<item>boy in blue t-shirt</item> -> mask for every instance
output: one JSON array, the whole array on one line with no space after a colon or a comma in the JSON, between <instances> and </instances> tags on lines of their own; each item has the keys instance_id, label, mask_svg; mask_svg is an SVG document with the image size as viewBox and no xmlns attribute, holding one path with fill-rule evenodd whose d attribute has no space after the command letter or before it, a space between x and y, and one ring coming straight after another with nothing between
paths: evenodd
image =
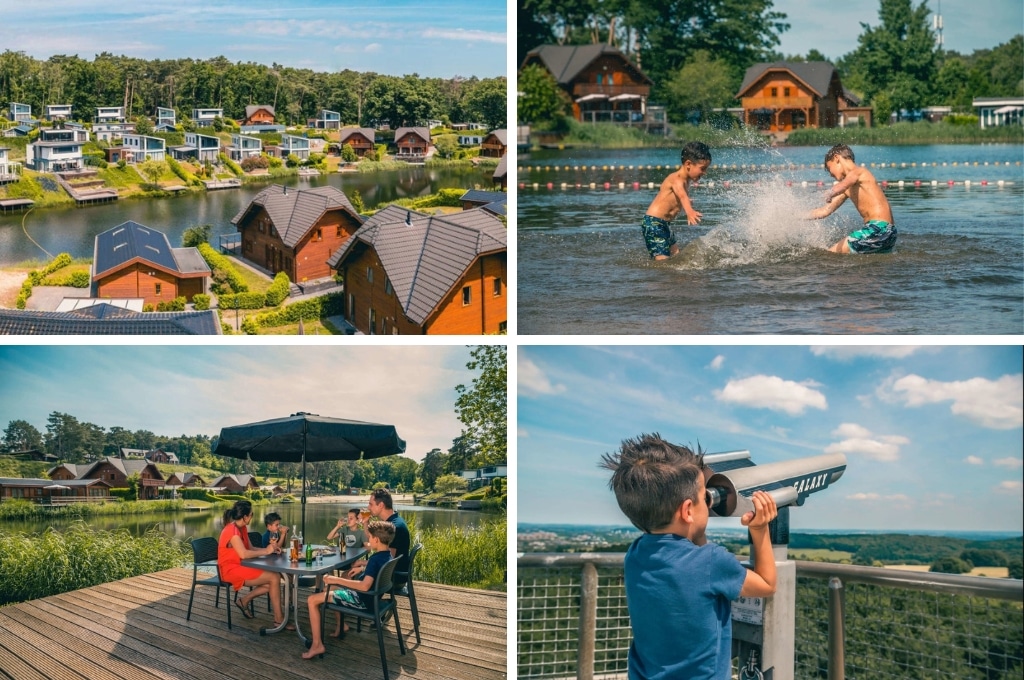
<instances>
[{"instance_id":1,"label":"boy in blue t-shirt","mask_svg":"<svg viewBox=\"0 0 1024 680\"><path fill-rule=\"evenodd\" d=\"M305 659L310 659L325 652L325 648L321 637L320 608L329 592L335 602L349 606L368 608L370 604L364 594L373 589L375 580L383 566L393 558L388 547L395 535L394 525L384 521L370 521L366 528L369 538L369 548L375 552L366 563L361 575L356 580L326 574L323 578L324 587L330 584L340 584L345 588L313 594L308 597L307 602L312 634L312 643L308 650L301 656Z\"/></svg>"},{"instance_id":2,"label":"boy in blue t-shirt","mask_svg":"<svg viewBox=\"0 0 1024 680\"><path fill-rule=\"evenodd\" d=\"M731 676L731 602L739 597L767 597L776 591L776 569L767 527L778 512L773 498L760 490L751 496L756 512L744 514L740 522L750 530L755 567L748 572L732 554L717 544L708 544L705 533L709 515L705 478L708 471L703 461L703 452L665 442L658 434L643 435L623 442L619 452L603 455L601 466L613 472L610 484L620 508L637 528L644 532L628 549L624 562L627 603L633 635L628 658L629 680L728 680Z\"/></svg>"}]
</instances>

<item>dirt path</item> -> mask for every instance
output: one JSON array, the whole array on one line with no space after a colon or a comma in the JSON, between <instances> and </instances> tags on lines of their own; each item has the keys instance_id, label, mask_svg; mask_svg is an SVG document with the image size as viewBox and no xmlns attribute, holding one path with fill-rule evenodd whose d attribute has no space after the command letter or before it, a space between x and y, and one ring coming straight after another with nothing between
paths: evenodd
<instances>
[{"instance_id":1,"label":"dirt path","mask_svg":"<svg viewBox=\"0 0 1024 680\"><path fill-rule=\"evenodd\" d=\"M9 308L14 308L17 297L22 285L27 278L27 272L20 272L0 270L0 307Z\"/></svg>"}]
</instances>

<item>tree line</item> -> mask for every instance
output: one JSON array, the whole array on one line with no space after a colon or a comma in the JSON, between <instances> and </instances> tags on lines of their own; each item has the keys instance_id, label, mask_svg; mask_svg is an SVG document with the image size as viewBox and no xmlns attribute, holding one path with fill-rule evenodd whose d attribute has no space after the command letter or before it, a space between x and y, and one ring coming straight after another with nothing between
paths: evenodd
<instances>
[{"instance_id":1,"label":"tree line","mask_svg":"<svg viewBox=\"0 0 1024 680\"><path fill-rule=\"evenodd\" d=\"M103 52L90 61L75 55L56 55L41 61L22 53L8 50L0 55L0 102L17 102L31 105L34 117L42 118L47 104L71 104L73 118L88 121L99 106L124 106L129 118L155 115L157 106L176 109L180 123L196 108L222 108L226 117L241 120L247 105L273 105L278 124L304 124L324 109L340 112L342 123L372 127L387 123L393 127L419 125L436 118L444 123L481 122L490 129L506 127L507 78L422 78L416 74L397 76L347 70L329 74L277 64L233 63L223 56L204 60L189 59L147 60Z\"/></svg>"},{"instance_id":2,"label":"tree line","mask_svg":"<svg viewBox=\"0 0 1024 680\"><path fill-rule=\"evenodd\" d=\"M1024 96L1024 36L1018 34L1007 43L965 55L940 48L930 24L930 12L924 0L915 5L911 0L880 0L877 25L863 23L856 50L831 60L811 45L804 55L785 55L777 50L780 35L791 27L786 14L774 10L772 0L755 0L739 3L728 0L663 0L655 4L628 0L521 0L519 11L519 64L531 49L544 44L579 44L606 43L620 48L654 81L650 101L666 103L671 122L682 122L696 112L707 118L711 109L737 105L735 97L747 68L758 63L778 61L830 61L837 68L843 85L875 108L875 121L888 122L891 112L901 113L929 106L950 106L970 113L973 97ZM527 122L549 121L564 113L568 102L550 83L537 83L540 76L532 66L520 74L520 120Z\"/></svg>"}]
</instances>

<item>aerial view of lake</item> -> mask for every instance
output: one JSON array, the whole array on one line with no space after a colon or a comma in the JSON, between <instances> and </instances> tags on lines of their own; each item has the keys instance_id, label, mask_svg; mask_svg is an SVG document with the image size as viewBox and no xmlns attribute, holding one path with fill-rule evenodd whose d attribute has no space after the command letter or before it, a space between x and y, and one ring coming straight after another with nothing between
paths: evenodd
<instances>
[{"instance_id":1,"label":"aerial view of lake","mask_svg":"<svg viewBox=\"0 0 1024 680\"><path fill-rule=\"evenodd\" d=\"M679 149L588 150L539 151L518 159L518 330L526 334L1017 334L1024 330L1024 189L1023 146L1012 144L854 147L857 163L866 165L885 188L900 236L892 254L842 257L824 250L863 223L849 201L827 220L807 221L800 216L820 205L833 180L822 168L826 147L734 148L712 149L713 165L690 194L695 209L704 214L701 224L687 227L684 216L672 225L682 253L671 260L655 262L647 255L639 224L663 177L678 168Z\"/></svg>"},{"instance_id":2,"label":"aerial view of lake","mask_svg":"<svg viewBox=\"0 0 1024 680\"><path fill-rule=\"evenodd\" d=\"M173 198L155 199L135 199L85 207L37 209L27 214L0 215L0 267L32 259L41 260L50 259L39 246L52 255L66 251L74 257L92 257L95 235L129 220L157 229L165 233L173 246L180 246L182 234L192 225L211 224L211 244L216 245L218 235L237 233L230 221L255 195L268 186L269 182L245 185L238 189L193 193ZM492 171L464 167L432 168L412 165L408 168L370 173L338 173L310 178L287 177L273 182L297 188L334 185L350 196L358 190L367 209L398 199L428 195L445 188L492 188Z\"/></svg>"}]
</instances>

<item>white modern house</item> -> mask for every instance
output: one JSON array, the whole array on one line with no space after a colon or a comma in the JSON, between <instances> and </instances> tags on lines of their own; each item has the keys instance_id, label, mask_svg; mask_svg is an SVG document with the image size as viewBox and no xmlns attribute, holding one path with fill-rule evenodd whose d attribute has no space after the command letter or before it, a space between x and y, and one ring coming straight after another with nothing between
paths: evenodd
<instances>
[{"instance_id":1,"label":"white modern house","mask_svg":"<svg viewBox=\"0 0 1024 680\"><path fill-rule=\"evenodd\" d=\"M110 123L93 123L92 132L97 141L103 141L110 142L116 139L120 139L126 134L134 133L135 129L134 123L119 122L119 123L112 122Z\"/></svg>"},{"instance_id":2,"label":"white modern house","mask_svg":"<svg viewBox=\"0 0 1024 680\"><path fill-rule=\"evenodd\" d=\"M166 124L172 126L172 127L176 125L176 111L172 108L157 107L156 123L157 127Z\"/></svg>"},{"instance_id":3,"label":"white modern house","mask_svg":"<svg viewBox=\"0 0 1024 680\"><path fill-rule=\"evenodd\" d=\"M8 156L10 149L7 147L0 147L0 182L16 181L21 171L21 163L11 161Z\"/></svg>"},{"instance_id":4,"label":"white modern house","mask_svg":"<svg viewBox=\"0 0 1024 680\"><path fill-rule=\"evenodd\" d=\"M315 121L315 127L319 129L339 129L341 126L341 122L340 113L338 112L323 109L318 113L318 117Z\"/></svg>"},{"instance_id":5,"label":"white modern house","mask_svg":"<svg viewBox=\"0 0 1024 680\"><path fill-rule=\"evenodd\" d=\"M164 139L145 135L128 134L123 136L123 145L126 151L132 152L129 158L129 162L136 163L142 163L149 160L164 161L166 156L166 143Z\"/></svg>"},{"instance_id":6,"label":"white modern house","mask_svg":"<svg viewBox=\"0 0 1024 680\"><path fill-rule=\"evenodd\" d=\"M9 102L9 120L16 122L30 122L34 120L31 113L31 106L26 104L15 102Z\"/></svg>"},{"instance_id":7,"label":"white modern house","mask_svg":"<svg viewBox=\"0 0 1024 680\"><path fill-rule=\"evenodd\" d=\"M1024 124L1024 97L1005 97L1003 98L975 98L972 102L972 106L978 110L980 129L1004 125L1017 125Z\"/></svg>"},{"instance_id":8,"label":"white modern house","mask_svg":"<svg viewBox=\"0 0 1024 680\"><path fill-rule=\"evenodd\" d=\"M490 485L493 480L497 478L507 478L507 463L500 463L496 465L473 470L464 470L460 473L462 478L467 480L469 490L473 490L482 486Z\"/></svg>"},{"instance_id":9,"label":"white modern house","mask_svg":"<svg viewBox=\"0 0 1024 680\"><path fill-rule=\"evenodd\" d=\"M97 112L94 118L93 122L99 124L113 124L126 122L125 113L125 108L123 107L97 107Z\"/></svg>"},{"instance_id":10,"label":"white modern house","mask_svg":"<svg viewBox=\"0 0 1024 680\"><path fill-rule=\"evenodd\" d=\"M171 151L173 157L179 160L192 159L202 162L208 161L216 163L220 149L220 141L218 137L196 133L185 133L185 146L172 147Z\"/></svg>"},{"instance_id":11,"label":"white modern house","mask_svg":"<svg viewBox=\"0 0 1024 680\"><path fill-rule=\"evenodd\" d=\"M46 105L45 118L50 121L63 120L70 118L72 110L72 105L68 104L63 105Z\"/></svg>"},{"instance_id":12,"label":"white modern house","mask_svg":"<svg viewBox=\"0 0 1024 680\"><path fill-rule=\"evenodd\" d=\"M259 156L262 152L262 140L258 138L239 134L231 134L231 145L229 148L229 157L235 161L240 161L253 156Z\"/></svg>"},{"instance_id":13,"label":"white modern house","mask_svg":"<svg viewBox=\"0 0 1024 680\"><path fill-rule=\"evenodd\" d=\"M223 118L223 108L202 108L200 109L193 109L192 119L199 127L207 127L212 125L215 118Z\"/></svg>"},{"instance_id":14,"label":"white modern house","mask_svg":"<svg viewBox=\"0 0 1024 680\"><path fill-rule=\"evenodd\" d=\"M89 141L89 132L83 128L70 128L40 128L38 140L45 142L84 142Z\"/></svg>"},{"instance_id":15,"label":"white modern house","mask_svg":"<svg viewBox=\"0 0 1024 680\"><path fill-rule=\"evenodd\" d=\"M285 134L282 137L279 147L281 150L281 158L287 158L290 154L294 154L298 157L304 160L308 159L310 154L310 140L307 138Z\"/></svg>"},{"instance_id":16,"label":"white modern house","mask_svg":"<svg viewBox=\"0 0 1024 680\"><path fill-rule=\"evenodd\" d=\"M50 142L37 141L26 146L26 164L38 172L63 172L81 170L84 166L82 149L84 142L64 142L60 141Z\"/></svg>"}]
</instances>

